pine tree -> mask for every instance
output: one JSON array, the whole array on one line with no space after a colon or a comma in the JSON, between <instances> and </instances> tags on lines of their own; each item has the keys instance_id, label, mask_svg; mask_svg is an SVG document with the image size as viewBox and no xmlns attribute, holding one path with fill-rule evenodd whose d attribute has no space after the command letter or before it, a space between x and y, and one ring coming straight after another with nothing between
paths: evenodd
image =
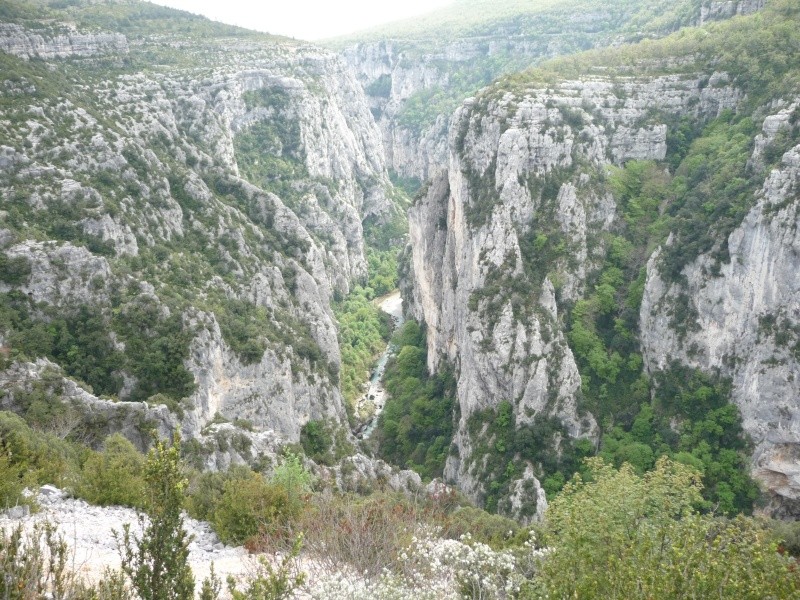
<instances>
[{"instance_id":1,"label":"pine tree","mask_svg":"<svg viewBox=\"0 0 800 600\"><path fill-rule=\"evenodd\" d=\"M147 496L145 510L140 516L143 532L140 539L131 537L129 525L124 528L120 549L123 570L131 580L134 589L142 600L189 600L193 599L195 582L188 560L190 538L184 529L181 509L187 481L183 476L179 453L180 439L176 432L171 446L158 439L148 454L144 472Z\"/></svg>"}]
</instances>

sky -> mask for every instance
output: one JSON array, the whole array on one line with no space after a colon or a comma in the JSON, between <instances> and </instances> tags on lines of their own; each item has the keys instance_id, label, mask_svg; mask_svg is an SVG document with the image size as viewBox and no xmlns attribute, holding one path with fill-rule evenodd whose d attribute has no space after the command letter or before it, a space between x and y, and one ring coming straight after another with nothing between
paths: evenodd
<instances>
[{"instance_id":1,"label":"sky","mask_svg":"<svg viewBox=\"0 0 800 600\"><path fill-rule=\"evenodd\" d=\"M317 40L347 34L377 25L425 13L452 3L453 0L404 0L398 1L372 0L151 0L158 4L184 10L226 23L275 34L307 40Z\"/></svg>"}]
</instances>

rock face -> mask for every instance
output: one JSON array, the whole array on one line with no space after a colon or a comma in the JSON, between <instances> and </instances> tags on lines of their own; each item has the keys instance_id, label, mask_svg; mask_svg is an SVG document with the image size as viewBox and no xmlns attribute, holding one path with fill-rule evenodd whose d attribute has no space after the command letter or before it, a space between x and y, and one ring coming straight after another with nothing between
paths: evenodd
<instances>
[{"instance_id":1,"label":"rock face","mask_svg":"<svg viewBox=\"0 0 800 600\"><path fill-rule=\"evenodd\" d=\"M342 55L357 74L381 129L388 167L401 177L425 181L448 166L448 124L451 114L463 98L504 74L523 70L553 57L648 37L659 37L684 26L749 14L763 8L765 0L705 1L701 2L647 3L623 6L603 4L581 6L579 15L570 6L559 6L483 23L474 15L467 15L477 22L465 32L450 33L445 22L444 31L424 30L405 33L400 26L395 37L390 29L379 39L355 43L344 49Z\"/></svg>"},{"instance_id":2,"label":"rock face","mask_svg":"<svg viewBox=\"0 0 800 600\"><path fill-rule=\"evenodd\" d=\"M38 31L27 29L20 25L9 23L0 23L0 48L3 52L27 59L33 58L46 59L93 56L107 54L127 53L128 49L127 37L118 33L95 33L81 32L72 27L66 26Z\"/></svg>"},{"instance_id":3,"label":"rock face","mask_svg":"<svg viewBox=\"0 0 800 600\"><path fill-rule=\"evenodd\" d=\"M704 23L708 21L719 20L729 18L736 15L745 15L753 13L764 8L767 0L711 0L710 2L706 2L701 8L700 24Z\"/></svg>"},{"instance_id":4,"label":"rock face","mask_svg":"<svg viewBox=\"0 0 800 600\"><path fill-rule=\"evenodd\" d=\"M311 418L347 423L337 377L341 361L331 301L366 276L363 222L378 223L394 215L380 134L359 84L341 59L323 50L254 38L238 39L212 34L203 40L146 36L128 41L121 34L84 34L52 24L40 30L7 23L0 28L0 50L23 58L11 60L21 76L0 82L5 108L0 113L0 190L5 204L0 215L2 263L15 265L0 276L0 292L24 304L31 319L74 318L86 306L97 312L113 348L126 353L137 333L120 334L118 316L132 306L147 306L155 323L177 317L191 337L182 364L197 386L182 409L184 438L198 437L212 419L245 420L258 432L270 432L271 441L298 441L301 427ZM127 401L148 375L122 367L111 375L124 383L112 393ZM51 68L58 96L51 98L38 70ZM99 53L110 59L109 65L91 67ZM89 77L93 69L108 68L101 78ZM223 465L229 458L208 459ZM5 340L19 339L2 331Z\"/></svg>"},{"instance_id":5,"label":"rock face","mask_svg":"<svg viewBox=\"0 0 800 600\"><path fill-rule=\"evenodd\" d=\"M141 449L146 449L150 443L150 431L154 431L163 438L170 435L177 427L177 418L164 406L150 406L144 402L119 402L98 398L71 379L65 377L58 366L46 359L40 359L32 363L19 362L0 372L0 388L6 393L0 401L1 410L15 411L20 404L18 396L38 389L45 393L50 403L63 405L64 409L59 420L51 425L55 433L64 437L79 430L90 442L99 443L107 436L119 432Z\"/></svg>"},{"instance_id":6,"label":"rock face","mask_svg":"<svg viewBox=\"0 0 800 600\"><path fill-rule=\"evenodd\" d=\"M715 74L716 86L705 86L702 78L661 77L650 80L630 79L620 84L600 79L561 82L550 88L494 93L489 88L477 99L468 99L452 118L449 141L449 169L433 179L425 194L409 212L410 234L409 266L405 295L410 315L427 325L429 369L436 371L443 360L457 367L460 423L454 442L459 452L447 459L446 476L472 497L479 500L484 490L470 458L476 442L468 426L471 415L506 400L512 403L517 425L533 422L538 417L557 417L570 437L597 440L598 430L593 416L578 409L581 379L563 330L562 303L573 303L584 294L587 278L604 252L602 233L610 229L616 218L614 197L592 182L605 166L633 159L663 160L667 149L665 121L645 116L660 110L661 118L692 112L698 119L713 117L736 104L741 95L726 83L725 74ZM535 270L527 241L554 226L564 235L568 257Z\"/></svg>"},{"instance_id":7,"label":"rock face","mask_svg":"<svg viewBox=\"0 0 800 600\"><path fill-rule=\"evenodd\" d=\"M666 283L658 271L658 251L650 260L641 312L641 338L647 369L652 372L667 368L671 360L730 378L732 386L731 397L741 410L744 428L755 443L753 458L754 473L775 497L773 508L784 514L800 515L800 482L798 467L800 452L800 277L797 267L800 262L800 204L797 199L800 182L800 148L799 144L784 154L778 167L769 173L757 197L757 203L726 240L731 262L722 265L717 275L710 275L713 261L709 255L702 255L682 270L683 282ZM757 137L752 161L758 161L766 144L782 131L790 128L790 116L798 104L794 103L764 120L762 134ZM690 299L690 308L696 315L696 326L686 331L677 331L668 309L681 293Z\"/></svg>"}]
</instances>

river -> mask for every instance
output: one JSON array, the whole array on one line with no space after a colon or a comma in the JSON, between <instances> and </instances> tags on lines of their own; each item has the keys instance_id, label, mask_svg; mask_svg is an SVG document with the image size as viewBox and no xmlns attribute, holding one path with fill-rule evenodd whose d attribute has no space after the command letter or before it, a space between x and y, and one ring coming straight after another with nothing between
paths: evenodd
<instances>
[{"instance_id":1,"label":"river","mask_svg":"<svg viewBox=\"0 0 800 600\"><path fill-rule=\"evenodd\" d=\"M359 427L355 433L359 439L368 439L376 427L378 418L384 407L386 394L382 381L387 363L394 350L391 344L388 344L373 370L367 391L359 399L357 403L356 414L362 414L374 406L374 411L369 420ZM377 301L380 309L392 317L395 331L403 323L402 304L402 298L398 290L381 298Z\"/></svg>"}]
</instances>

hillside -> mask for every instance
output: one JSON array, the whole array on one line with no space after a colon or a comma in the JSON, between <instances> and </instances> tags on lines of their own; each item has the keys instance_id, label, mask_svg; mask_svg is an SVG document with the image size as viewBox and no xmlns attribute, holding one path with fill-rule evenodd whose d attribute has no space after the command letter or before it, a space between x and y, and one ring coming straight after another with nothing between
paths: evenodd
<instances>
[{"instance_id":1,"label":"hillside","mask_svg":"<svg viewBox=\"0 0 800 600\"><path fill-rule=\"evenodd\" d=\"M800 6L796 0L459 1L443 11L333 43L326 49L230 26L137 0L0 0L0 569L0 596L73 600L307 599L528 600L551 598L796 598L800 589L800 271ZM108 534L133 519L132 536Z\"/></svg>"},{"instance_id":2,"label":"hillside","mask_svg":"<svg viewBox=\"0 0 800 600\"><path fill-rule=\"evenodd\" d=\"M0 100L2 224L2 332L6 361L46 359L21 370L35 377L56 365L94 396L130 402L107 408L124 421L134 405L166 431L180 424L186 438L196 438L213 419L246 422L257 431L272 431L270 444L298 440L302 425L313 419L348 427L338 376L342 365L332 300L346 296L355 283L366 283L365 222L375 229L397 217L377 130L355 79L335 55L140 2L33 5L4 2L0 40L3 86ZM155 413L140 402L168 405L170 412ZM14 387L3 398L4 407L15 405ZM217 446L212 437L207 446L213 464ZM23 379L17 386L39 385Z\"/></svg>"},{"instance_id":3,"label":"hillside","mask_svg":"<svg viewBox=\"0 0 800 600\"><path fill-rule=\"evenodd\" d=\"M798 441L797 266L799 98L796 3L777 1L756 14L677 33L664 39L557 59L531 71L504 79L463 103L450 122L447 170L432 180L409 213L411 235L404 286L411 313L427 326L427 362L431 371L456 366L457 425L444 473L475 499L512 512L518 509L519 486L542 487L551 498L587 452L646 470L664 453L704 470L706 499L721 512L751 511L760 492L746 474L751 473L767 491L772 512L797 515L798 486L793 474Z\"/></svg>"},{"instance_id":4,"label":"hillside","mask_svg":"<svg viewBox=\"0 0 800 600\"><path fill-rule=\"evenodd\" d=\"M514 0L495 1L459 0L450 6L412 20L392 24L329 42L331 47L339 49L357 73L382 132L389 166L397 181L413 187L431 177L447 163L447 127L450 115L460 102L501 75L520 71L556 56L664 36L680 28L752 12L764 6L762 0L723 2L708 0L684 0L669 3L646 0L614 0L607 2L584 0L525 2Z\"/></svg>"}]
</instances>

